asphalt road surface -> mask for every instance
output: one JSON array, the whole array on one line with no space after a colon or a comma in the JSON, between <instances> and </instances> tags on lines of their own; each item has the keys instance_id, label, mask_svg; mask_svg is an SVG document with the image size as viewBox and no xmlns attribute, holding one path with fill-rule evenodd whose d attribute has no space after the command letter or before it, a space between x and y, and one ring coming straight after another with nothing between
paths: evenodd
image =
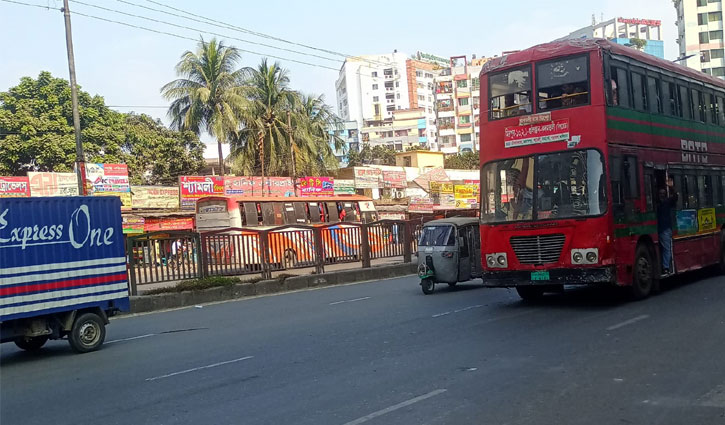
<instances>
[{"instance_id":1,"label":"asphalt road surface","mask_svg":"<svg viewBox=\"0 0 725 425\"><path fill-rule=\"evenodd\" d=\"M106 346L96 353L73 355L65 341L50 342L38 355L18 351L13 344L3 344L0 353L0 421L1 425L66 424L538 424L725 424L725 278L703 273L671 285L661 294L642 302L627 302L616 294L594 290L574 290L550 296L535 305L521 302L515 292L469 284L453 290L438 285L436 294L425 297L413 277L279 295L118 319L109 324Z\"/></svg>"}]
</instances>

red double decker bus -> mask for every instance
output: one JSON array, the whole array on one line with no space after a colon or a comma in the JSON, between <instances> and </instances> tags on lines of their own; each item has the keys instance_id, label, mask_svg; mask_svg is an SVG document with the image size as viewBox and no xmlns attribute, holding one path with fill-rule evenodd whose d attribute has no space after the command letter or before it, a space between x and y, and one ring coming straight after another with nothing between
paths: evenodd
<instances>
[{"instance_id":1,"label":"red double decker bus","mask_svg":"<svg viewBox=\"0 0 725 425\"><path fill-rule=\"evenodd\" d=\"M481 237L486 285L516 288L522 299L535 298L548 291L558 291L566 284L613 284L630 287L635 298L644 298L659 289L660 278L725 261L723 246L725 214L725 81L605 40L574 40L541 45L489 61L481 72L482 121L481 126ZM664 265L663 254L670 247L673 260ZM670 228L673 238L669 239L663 231Z\"/></svg>"}]
</instances>

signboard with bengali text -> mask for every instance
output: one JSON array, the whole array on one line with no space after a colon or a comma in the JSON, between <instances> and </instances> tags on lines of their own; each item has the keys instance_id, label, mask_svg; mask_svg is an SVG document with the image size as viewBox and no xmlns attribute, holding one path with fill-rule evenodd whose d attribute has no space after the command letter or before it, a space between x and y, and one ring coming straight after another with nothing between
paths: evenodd
<instances>
[{"instance_id":1,"label":"signboard with bengali text","mask_svg":"<svg viewBox=\"0 0 725 425\"><path fill-rule=\"evenodd\" d=\"M11 176L6 177L4 176L0 176L0 198L5 197L30 197L30 189L29 180L27 177Z\"/></svg>"},{"instance_id":2,"label":"signboard with bengali text","mask_svg":"<svg viewBox=\"0 0 725 425\"><path fill-rule=\"evenodd\" d=\"M179 187L151 186L131 186L132 198L132 207L139 209L179 209Z\"/></svg>"},{"instance_id":3,"label":"signboard with bengali text","mask_svg":"<svg viewBox=\"0 0 725 425\"><path fill-rule=\"evenodd\" d=\"M31 196L35 197L42 196L77 196L79 195L77 174L73 173L35 172L27 172L28 176Z\"/></svg>"},{"instance_id":4,"label":"signboard with bengali text","mask_svg":"<svg viewBox=\"0 0 725 425\"><path fill-rule=\"evenodd\" d=\"M382 175L381 170L376 168L358 167L354 167L355 188L379 188L381 185L381 179Z\"/></svg>"},{"instance_id":5,"label":"signboard with bengali text","mask_svg":"<svg viewBox=\"0 0 725 425\"><path fill-rule=\"evenodd\" d=\"M130 188L128 172L128 168L126 164L112 164L86 163L86 183L91 189L93 193L102 192L130 192Z\"/></svg>"},{"instance_id":6,"label":"signboard with bengali text","mask_svg":"<svg viewBox=\"0 0 725 425\"><path fill-rule=\"evenodd\" d=\"M228 196L263 196L275 196L279 197L294 196L294 185L292 179L287 177L265 177L265 178L254 176L240 176L236 177L224 177L224 193ZM264 194L262 189L264 186Z\"/></svg>"},{"instance_id":7,"label":"signboard with bengali text","mask_svg":"<svg viewBox=\"0 0 725 425\"><path fill-rule=\"evenodd\" d=\"M197 200L205 196L224 195L224 182L223 177L219 176L179 176L180 188L180 208L183 210L194 210Z\"/></svg>"},{"instance_id":8,"label":"signboard with bengali text","mask_svg":"<svg viewBox=\"0 0 725 425\"><path fill-rule=\"evenodd\" d=\"M531 145L563 141L568 141L570 137L569 128L569 119L560 119L546 123L539 123L513 127L506 127L504 137L505 148L512 148Z\"/></svg>"},{"instance_id":9,"label":"signboard with bengali text","mask_svg":"<svg viewBox=\"0 0 725 425\"><path fill-rule=\"evenodd\" d=\"M334 195L353 195L356 193L355 188L355 179L335 179L334 184Z\"/></svg>"},{"instance_id":10,"label":"signboard with bengali text","mask_svg":"<svg viewBox=\"0 0 725 425\"><path fill-rule=\"evenodd\" d=\"M383 170L382 173L383 187L388 188L407 188L406 174L405 171L389 171Z\"/></svg>"},{"instance_id":11,"label":"signboard with bengali text","mask_svg":"<svg viewBox=\"0 0 725 425\"><path fill-rule=\"evenodd\" d=\"M330 196L334 195L334 179L331 177L304 177L297 180L301 196Z\"/></svg>"}]
</instances>

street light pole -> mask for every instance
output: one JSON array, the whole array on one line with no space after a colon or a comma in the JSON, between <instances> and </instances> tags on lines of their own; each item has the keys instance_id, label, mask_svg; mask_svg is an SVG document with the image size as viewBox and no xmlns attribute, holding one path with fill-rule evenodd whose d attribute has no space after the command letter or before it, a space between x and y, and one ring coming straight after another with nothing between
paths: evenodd
<instances>
[{"instance_id":1,"label":"street light pole","mask_svg":"<svg viewBox=\"0 0 725 425\"><path fill-rule=\"evenodd\" d=\"M79 194L85 196L87 193L85 185L85 163L81 135L78 99L72 38L70 14L68 0L64 0L63 12L64 16L67 51L71 90L73 120L76 149L76 169L78 184Z\"/></svg>"}]
</instances>

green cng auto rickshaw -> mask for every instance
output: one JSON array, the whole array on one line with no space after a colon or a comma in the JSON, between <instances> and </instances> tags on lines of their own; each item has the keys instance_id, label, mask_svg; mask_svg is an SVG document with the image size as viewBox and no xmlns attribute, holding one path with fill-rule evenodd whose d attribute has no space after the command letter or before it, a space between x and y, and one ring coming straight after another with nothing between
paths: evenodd
<instances>
[{"instance_id":1,"label":"green cng auto rickshaw","mask_svg":"<svg viewBox=\"0 0 725 425\"><path fill-rule=\"evenodd\" d=\"M418 244L418 274L421 280L420 284L425 295L433 293L436 283L446 283L452 287L459 283L482 277L481 252L479 222L477 218L463 217L455 217L430 221L424 224Z\"/></svg>"}]
</instances>

